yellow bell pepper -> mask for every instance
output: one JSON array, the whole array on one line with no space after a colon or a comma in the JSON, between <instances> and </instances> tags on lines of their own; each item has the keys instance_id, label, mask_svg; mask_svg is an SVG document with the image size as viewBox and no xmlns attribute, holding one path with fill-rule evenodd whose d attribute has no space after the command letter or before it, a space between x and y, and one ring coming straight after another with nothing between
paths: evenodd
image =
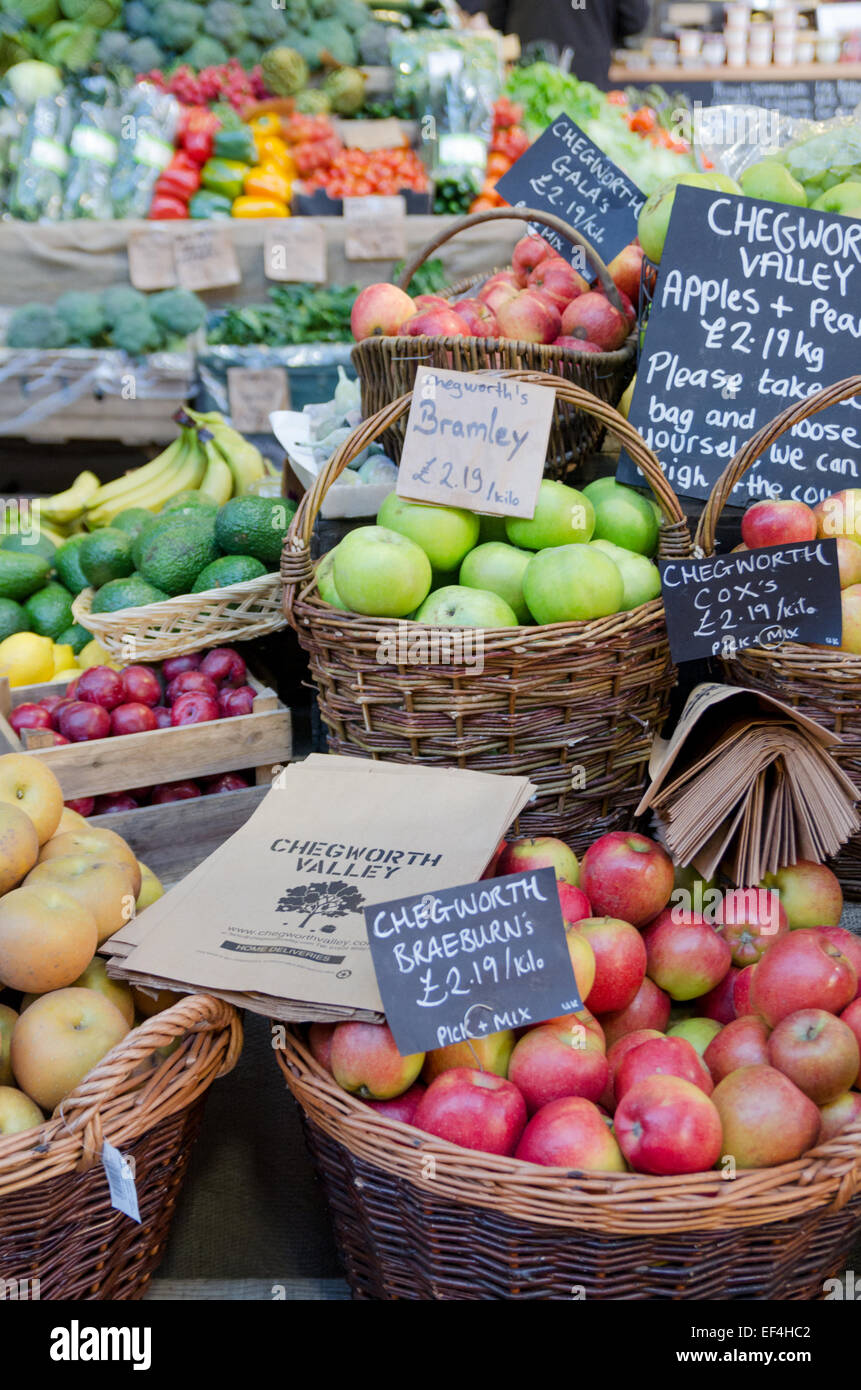
<instances>
[{"instance_id":1,"label":"yellow bell pepper","mask_svg":"<svg viewBox=\"0 0 861 1390\"><path fill-rule=\"evenodd\" d=\"M291 182L279 169L271 165L258 165L248 171L244 181L244 191L246 195L276 200L286 203L290 201Z\"/></svg>"},{"instance_id":2,"label":"yellow bell pepper","mask_svg":"<svg viewBox=\"0 0 861 1390\"><path fill-rule=\"evenodd\" d=\"M281 117L275 113L264 113L255 117L248 123L255 134L265 135L280 136L281 132Z\"/></svg>"},{"instance_id":3,"label":"yellow bell pepper","mask_svg":"<svg viewBox=\"0 0 861 1390\"><path fill-rule=\"evenodd\" d=\"M240 196L233 201L232 208L232 214L234 218L253 219L276 217L282 218L290 215L290 211L286 202L272 197L248 196Z\"/></svg>"},{"instance_id":4,"label":"yellow bell pepper","mask_svg":"<svg viewBox=\"0 0 861 1390\"><path fill-rule=\"evenodd\" d=\"M254 138L258 162L261 165L271 164L281 169L286 173L294 174L295 168L290 150L286 142L278 136L254 132Z\"/></svg>"}]
</instances>

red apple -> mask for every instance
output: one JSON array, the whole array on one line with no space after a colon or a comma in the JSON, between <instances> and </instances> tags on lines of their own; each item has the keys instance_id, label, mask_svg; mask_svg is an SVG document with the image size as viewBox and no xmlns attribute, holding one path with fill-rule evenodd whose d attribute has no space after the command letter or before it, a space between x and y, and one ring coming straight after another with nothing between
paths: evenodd
<instances>
[{"instance_id":1,"label":"red apple","mask_svg":"<svg viewBox=\"0 0 861 1390\"><path fill-rule=\"evenodd\" d=\"M602 1051L606 1052L606 1041L603 1027L587 1008L584 1007L578 1011L544 1020L530 1028L521 1029L519 1037L539 1026L553 1026L568 1029L576 1029L578 1025L593 1036L600 1045Z\"/></svg>"},{"instance_id":2,"label":"red apple","mask_svg":"<svg viewBox=\"0 0 861 1390\"><path fill-rule=\"evenodd\" d=\"M544 1025L530 1031L518 1041L511 1055L507 1077L521 1092L531 1115L547 1103L565 1096L577 1096L594 1101L601 1095L609 1077L609 1068L601 1043L583 1028L566 1028L553 1025Z\"/></svg>"},{"instance_id":3,"label":"red apple","mask_svg":"<svg viewBox=\"0 0 861 1390\"><path fill-rule=\"evenodd\" d=\"M172 727L171 709L166 706L155 706L153 710L158 728Z\"/></svg>"},{"instance_id":4,"label":"red apple","mask_svg":"<svg viewBox=\"0 0 861 1390\"><path fill-rule=\"evenodd\" d=\"M729 946L732 954L732 963L740 968L755 964L778 936L789 931L787 916L775 891L764 888L731 889L722 895L715 914L715 921L720 933Z\"/></svg>"},{"instance_id":5,"label":"red apple","mask_svg":"<svg viewBox=\"0 0 861 1390\"><path fill-rule=\"evenodd\" d=\"M850 1125L861 1124L861 1095L856 1091L844 1093L831 1102L820 1108L821 1124L816 1146L828 1141Z\"/></svg>"},{"instance_id":6,"label":"red apple","mask_svg":"<svg viewBox=\"0 0 861 1390\"><path fill-rule=\"evenodd\" d=\"M624 292L620 290L618 296L621 303L622 309L628 323L629 329L633 330L637 322L637 312L630 298Z\"/></svg>"},{"instance_id":7,"label":"red apple","mask_svg":"<svg viewBox=\"0 0 861 1390\"><path fill-rule=\"evenodd\" d=\"M69 697L65 696L51 696L42 698L37 702L38 706L52 713L58 705L62 704Z\"/></svg>"},{"instance_id":8,"label":"red apple","mask_svg":"<svg viewBox=\"0 0 861 1390\"><path fill-rule=\"evenodd\" d=\"M201 795L200 786L195 782L188 779L174 782L161 784L153 789L151 799L153 805L166 804L177 801L196 798Z\"/></svg>"},{"instance_id":9,"label":"red apple","mask_svg":"<svg viewBox=\"0 0 861 1390\"><path fill-rule=\"evenodd\" d=\"M861 994L861 937L852 932L838 926L827 925L818 927L818 931L838 948L852 965L856 972L859 982L856 992L856 998Z\"/></svg>"},{"instance_id":10,"label":"red apple","mask_svg":"<svg viewBox=\"0 0 861 1390\"><path fill-rule=\"evenodd\" d=\"M576 298L589 290L588 282L566 261L559 256L551 256L543 259L528 276L527 283L529 288L541 291L561 310Z\"/></svg>"},{"instance_id":11,"label":"red apple","mask_svg":"<svg viewBox=\"0 0 861 1390\"><path fill-rule=\"evenodd\" d=\"M516 244L512 256L512 263L513 271L522 276L528 276L540 262L549 257L553 257L558 254L546 240L536 233L530 231Z\"/></svg>"},{"instance_id":12,"label":"red apple","mask_svg":"<svg viewBox=\"0 0 861 1390\"><path fill-rule=\"evenodd\" d=\"M100 796L96 799L95 814L99 815L109 813L130 811L138 808L140 802L129 793L115 793Z\"/></svg>"},{"instance_id":13,"label":"red apple","mask_svg":"<svg viewBox=\"0 0 861 1390\"><path fill-rule=\"evenodd\" d=\"M754 1011L773 1027L784 1018L800 1009L819 1008L838 1015L856 995L858 978L852 965L836 945L818 931L809 929L798 929L776 940L757 964L751 988L751 1003Z\"/></svg>"},{"instance_id":14,"label":"red apple","mask_svg":"<svg viewBox=\"0 0 861 1390\"><path fill-rule=\"evenodd\" d=\"M714 1089L712 1100L720 1116L723 1129L722 1155L734 1158L737 1169L756 1169L789 1162L797 1158L816 1143L820 1125L819 1109L789 1078L769 1065L751 1065L732 1070Z\"/></svg>"},{"instance_id":15,"label":"red apple","mask_svg":"<svg viewBox=\"0 0 861 1390\"><path fill-rule=\"evenodd\" d=\"M256 693L252 686L242 686L235 689L226 689L219 691L217 704L221 713L224 717L232 717L249 714L253 712Z\"/></svg>"},{"instance_id":16,"label":"red apple","mask_svg":"<svg viewBox=\"0 0 861 1390\"><path fill-rule=\"evenodd\" d=\"M582 890L566 883L558 881L557 888L563 919L567 927L581 923L592 916L592 909L588 899Z\"/></svg>"},{"instance_id":17,"label":"red apple","mask_svg":"<svg viewBox=\"0 0 861 1390\"><path fill-rule=\"evenodd\" d=\"M713 1090L713 1082L707 1066L691 1043L682 1037L665 1037L645 1040L626 1054L616 1069L614 1084L616 1100L620 1101L632 1086L652 1075L669 1075L682 1077L696 1085L707 1095Z\"/></svg>"},{"instance_id":18,"label":"red apple","mask_svg":"<svg viewBox=\"0 0 861 1390\"><path fill-rule=\"evenodd\" d=\"M252 784L244 777L235 773L224 773L217 777L207 781L205 789L206 794L220 794L248 788Z\"/></svg>"},{"instance_id":19,"label":"red apple","mask_svg":"<svg viewBox=\"0 0 861 1390\"><path fill-rule=\"evenodd\" d=\"M210 650L203 658L198 669L220 685L227 683L234 687L243 686L246 682L247 669L245 661L233 648L223 647Z\"/></svg>"},{"instance_id":20,"label":"red apple","mask_svg":"<svg viewBox=\"0 0 861 1390\"><path fill-rule=\"evenodd\" d=\"M664 1033L669 1023L671 1004L669 996L646 975L635 996L625 1008L603 1014L600 1021L604 1030L608 1047L627 1034L643 1029L654 1030L659 1034Z\"/></svg>"},{"instance_id":21,"label":"red apple","mask_svg":"<svg viewBox=\"0 0 861 1390\"><path fill-rule=\"evenodd\" d=\"M663 1038L663 1034L654 1029L648 1028L642 1028L626 1034L615 1041L608 1049L607 1056L609 1071L609 1082L614 1105L615 1103L615 1081L620 1067L626 1056L633 1050L650 1040Z\"/></svg>"},{"instance_id":22,"label":"red apple","mask_svg":"<svg viewBox=\"0 0 861 1390\"><path fill-rule=\"evenodd\" d=\"M587 895L596 915L615 917L641 927L663 909L669 900L674 887L674 873L672 861L660 845L640 834L626 831L614 831L602 836L589 847L581 865L580 886Z\"/></svg>"},{"instance_id":23,"label":"red apple","mask_svg":"<svg viewBox=\"0 0 861 1390\"><path fill-rule=\"evenodd\" d=\"M582 1171L609 1172L626 1171L626 1165L616 1140L598 1106L583 1098L563 1097L542 1107L528 1123L515 1153L515 1158L538 1164Z\"/></svg>"},{"instance_id":24,"label":"red apple","mask_svg":"<svg viewBox=\"0 0 861 1390\"><path fill-rule=\"evenodd\" d=\"M167 686L165 694L167 703L172 706L181 695L194 691L199 691L209 696L213 699L217 698L218 691L216 683L213 678L205 674L200 669L181 673L171 680Z\"/></svg>"},{"instance_id":25,"label":"red apple","mask_svg":"<svg viewBox=\"0 0 861 1390\"><path fill-rule=\"evenodd\" d=\"M579 863L576 855L563 840L546 836L535 838L523 838L504 843L497 862L497 874L502 875L552 866L558 880L576 886L579 881Z\"/></svg>"},{"instance_id":26,"label":"red apple","mask_svg":"<svg viewBox=\"0 0 861 1390\"><path fill-rule=\"evenodd\" d=\"M606 296L596 291L590 290L572 301L563 312L561 332L566 336L579 337L597 343L604 351L612 351L623 346L629 335L629 326L626 316L612 305Z\"/></svg>"},{"instance_id":27,"label":"red apple","mask_svg":"<svg viewBox=\"0 0 861 1390\"><path fill-rule=\"evenodd\" d=\"M566 941L581 1003L583 1002L593 987L596 973L596 962L592 947L579 930L579 923L565 928Z\"/></svg>"},{"instance_id":28,"label":"red apple","mask_svg":"<svg viewBox=\"0 0 861 1390\"><path fill-rule=\"evenodd\" d=\"M841 1020L850 1027L856 1038L861 1048L861 998L856 997L840 1014Z\"/></svg>"},{"instance_id":29,"label":"red apple","mask_svg":"<svg viewBox=\"0 0 861 1390\"><path fill-rule=\"evenodd\" d=\"M453 337L470 336L469 325L450 306L444 309L436 308L414 315L401 326L401 334L412 337L426 336L435 337Z\"/></svg>"},{"instance_id":30,"label":"red apple","mask_svg":"<svg viewBox=\"0 0 861 1390\"><path fill-rule=\"evenodd\" d=\"M753 974L755 966L751 965L739 971L731 973L731 981L732 1005L735 1017L740 1018L753 1013L750 996Z\"/></svg>"},{"instance_id":31,"label":"red apple","mask_svg":"<svg viewBox=\"0 0 861 1390\"><path fill-rule=\"evenodd\" d=\"M695 1001L695 1005L705 1017L712 1019L724 1025L734 1020L737 1015L734 1000L735 979L741 972L732 965L720 982L699 999Z\"/></svg>"},{"instance_id":32,"label":"red apple","mask_svg":"<svg viewBox=\"0 0 861 1390\"><path fill-rule=\"evenodd\" d=\"M103 706L85 701L74 701L63 709L59 716L60 732L72 742L88 741L106 737L111 733L111 721L109 713Z\"/></svg>"},{"instance_id":33,"label":"red apple","mask_svg":"<svg viewBox=\"0 0 861 1390\"><path fill-rule=\"evenodd\" d=\"M421 312L433 308L439 308L448 309L452 307L449 301L440 295L432 294L424 294L413 297L414 314L417 311Z\"/></svg>"},{"instance_id":34,"label":"red apple","mask_svg":"<svg viewBox=\"0 0 861 1390\"><path fill-rule=\"evenodd\" d=\"M363 288L354 302L351 313L351 328L354 338L359 341L371 336L392 336L398 334L405 321L415 313L414 301L403 291L390 283L377 283Z\"/></svg>"},{"instance_id":35,"label":"red apple","mask_svg":"<svg viewBox=\"0 0 861 1390\"><path fill-rule=\"evenodd\" d=\"M488 283L479 291L477 296L488 308L493 314L497 322L497 335L501 335L498 318L499 310L521 291L515 286L510 284L497 282L492 284Z\"/></svg>"},{"instance_id":36,"label":"red apple","mask_svg":"<svg viewBox=\"0 0 861 1390\"><path fill-rule=\"evenodd\" d=\"M506 841L503 838L499 843L480 877L484 880L490 879L499 876L497 867L499 859L506 845Z\"/></svg>"},{"instance_id":37,"label":"red apple","mask_svg":"<svg viewBox=\"0 0 861 1390\"><path fill-rule=\"evenodd\" d=\"M434 1080L420 1100L412 1121L415 1127L465 1148L509 1156L513 1155L525 1127L527 1117L526 1104L519 1090L509 1081L489 1073L464 1068L448 1071Z\"/></svg>"},{"instance_id":38,"label":"red apple","mask_svg":"<svg viewBox=\"0 0 861 1390\"><path fill-rule=\"evenodd\" d=\"M77 690L79 677L75 677L70 681L66 687L66 698L74 699L77 698Z\"/></svg>"},{"instance_id":39,"label":"red apple","mask_svg":"<svg viewBox=\"0 0 861 1390\"><path fill-rule=\"evenodd\" d=\"M643 248L636 242L632 242L621 250L607 265L608 271L618 290L623 293L636 305L639 301L642 262L644 255Z\"/></svg>"},{"instance_id":40,"label":"red apple","mask_svg":"<svg viewBox=\"0 0 861 1390\"><path fill-rule=\"evenodd\" d=\"M77 679L76 700L101 706L104 710L109 711L123 703L126 698L121 678L118 672L107 666L95 666L84 671Z\"/></svg>"},{"instance_id":41,"label":"red apple","mask_svg":"<svg viewBox=\"0 0 861 1390\"><path fill-rule=\"evenodd\" d=\"M791 929L820 927L839 924L843 907L843 896L838 879L827 866L809 861L798 861L794 864L781 868L776 873L766 875L764 884L778 892ZM861 547L856 547L861 555Z\"/></svg>"},{"instance_id":42,"label":"red apple","mask_svg":"<svg viewBox=\"0 0 861 1390\"><path fill-rule=\"evenodd\" d=\"M116 707L111 713L110 717L111 733L116 736L142 732L156 729L158 725L156 717L149 705L141 703L127 703Z\"/></svg>"},{"instance_id":43,"label":"red apple","mask_svg":"<svg viewBox=\"0 0 861 1390\"><path fill-rule=\"evenodd\" d=\"M17 734L23 729L52 729L53 723L50 711L33 702L25 702L20 705L9 714L8 721Z\"/></svg>"},{"instance_id":44,"label":"red apple","mask_svg":"<svg viewBox=\"0 0 861 1390\"><path fill-rule=\"evenodd\" d=\"M802 502L788 499L772 499L754 503L744 513L741 523L742 540L749 549L808 541L816 539L817 525L815 513Z\"/></svg>"},{"instance_id":45,"label":"red apple","mask_svg":"<svg viewBox=\"0 0 861 1390\"><path fill-rule=\"evenodd\" d=\"M623 1155L634 1170L655 1175L673 1175L705 1171L713 1167L721 1152L721 1123L716 1107L697 1085L677 1076L653 1075L631 1087L616 1109L614 1121L614 1130Z\"/></svg>"},{"instance_id":46,"label":"red apple","mask_svg":"<svg viewBox=\"0 0 861 1390\"><path fill-rule=\"evenodd\" d=\"M560 333L561 319L557 306L546 296L534 289L525 289L495 310L501 336L515 341L544 344L552 343Z\"/></svg>"},{"instance_id":47,"label":"red apple","mask_svg":"<svg viewBox=\"0 0 861 1390\"><path fill-rule=\"evenodd\" d=\"M94 797L84 797L64 801L65 806L83 816L87 817L93 814L95 802Z\"/></svg>"},{"instance_id":48,"label":"red apple","mask_svg":"<svg viewBox=\"0 0 861 1390\"><path fill-rule=\"evenodd\" d=\"M124 693L124 700L128 702L142 704L152 707L161 704L162 692L160 683L153 669L143 665L131 665L119 673Z\"/></svg>"},{"instance_id":49,"label":"red apple","mask_svg":"<svg viewBox=\"0 0 861 1390\"><path fill-rule=\"evenodd\" d=\"M180 726L194 723L207 722L218 719L220 714L217 701L207 694L201 691L192 691L181 695L176 699L171 708L171 725Z\"/></svg>"},{"instance_id":50,"label":"red apple","mask_svg":"<svg viewBox=\"0 0 861 1390\"><path fill-rule=\"evenodd\" d=\"M647 974L676 1001L683 1001L696 998L707 993L723 981L731 965L730 945L699 914L689 913L690 921L673 921L673 909L664 909L643 932L647 953Z\"/></svg>"},{"instance_id":51,"label":"red apple","mask_svg":"<svg viewBox=\"0 0 861 1390\"><path fill-rule=\"evenodd\" d=\"M162 674L164 681L168 683L184 671L195 670L200 666L202 657L198 652L165 659L162 664Z\"/></svg>"},{"instance_id":52,"label":"red apple","mask_svg":"<svg viewBox=\"0 0 861 1390\"><path fill-rule=\"evenodd\" d=\"M76 703L75 699L69 696L56 700L50 711L53 727L59 731L60 724L60 720L63 710Z\"/></svg>"},{"instance_id":53,"label":"red apple","mask_svg":"<svg viewBox=\"0 0 861 1390\"><path fill-rule=\"evenodd\" d=\"M476 1069L503 1077L507 1076L515 1039L514 1030L504 1030L479 1038L469 1039L431 1050L426 1053L421 1075L427 1085L446 1071L459 1068Z\"/></svg>"},{"instance_id":54,"label":"red apple","mask_svg":"<svg viewBox=\"0 0 861 1390\"><path fill-rule=\"evenodd\" d=\"M552 345L575 351L589 353L601 353L605 350L597 344L587 339L581 339L568 335L561 335L554 340Z\"/></svg>"},{"instance_id":55,"label":"red apple","mask_svg":"<svg viewBox=\"0 0 861 1390\"><path fill-rule=\"evenodd\" d=\"M801 1009L782 1019L768 1038L768 1059L771 1065L787 1076L819 1106L829 1103L855 1084L861 1063L858 1043L851 1026L823 1009Z\"/></svg>"},{"instance_id":56,"label":"red apple","mask_svg":"<svg viewBox=\"0 0 861 1390\"><path fill-rule=\"evenodd\" d=\"M407 1124L413 1124L415 1113L420 1102L426 1091L426 1087L420 1082L416 1082L406 1091L399 1096L390 1099L376 1100L370 1099L365 1102L368 1106L392 1120Z\"/></svg>"},{"instance_id":57,"label":"red apple","mask_svg":"<svg viewBox=\"0 0 861 1390\"><path fill-rule=\"evenodd\" d=\"M646 948L641 934L626 921L608 916L587 918L579 923L579 930L591 946L596 960L596 979L585 1002L593 1012L598 1014L624 1009L633 1001L645 977L646 965Z\"/></svg>"},{"instance_id":58,"label":"red apple","mask_svg":"<svg viewBox=\"0 0 861 1390\"><path fill-rule=\"evenodd\" d=\"M356 1022L345 1022L337 1025L332 1038L330 1058L332 1073L335 1079L345 1090L359 1095L364 1099L390 1099L400 1095L416 1081L424 1060L424 1053L401 1056L387 1025Z\"/></svg>"},{"instance_id":59,"label":"red apple","mask_svg":"<svg viewBox=\"0 0 861 1390\"><path fill-rule=\"evenodd\" d=\"M498 337L498 326L495 314L487 304L477 298L468 298L457 301L453 307L455 311L467 325L471 335L484 338Z\"/></svg>"},{"instance_id":60,"label":"red apple","mask_svg":"<svg viewBox=\"0 0 861 1390\"><path fill-rule=\"evenodd\" d=\"M331 1047L332 1039L336 1025L329 1023L313 1023L309 1025L307 1038L309 1049L314 1057L326 1071L331 1072Z\"/></svg>"},{"instance_id":61,"label":"red apple","mask_svg":"<svg viewBox=\"0 0 861 1390\"><path fill-rule=\"evenodd\" d=\"M769 1031L761 1019L747 1014L726 1024L706 1048L704 1059L716 1084L738 1067L769 1063L767 1046Z\"/></svg>"}]
</instances>

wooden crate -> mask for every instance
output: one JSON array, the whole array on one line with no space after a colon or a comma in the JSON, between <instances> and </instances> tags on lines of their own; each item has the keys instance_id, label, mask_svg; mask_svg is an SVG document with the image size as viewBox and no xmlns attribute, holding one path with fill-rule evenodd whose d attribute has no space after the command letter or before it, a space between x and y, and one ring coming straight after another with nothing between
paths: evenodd
<instances>
[{"instance_id":1,"label":"wooden crate","mask_svg":"<svg viewBox=\"0 0 861 1390\"><path fill-rule=\"evenodd\" d=\"M292 716L272 689L265 687L249 673L246 680L256 691L252 713L203 723L60 746L50 744L46 731L25 730L21 739L8 723L9 713L21 703L35 702L49 694L62 694L71 680L11 689L6 678L0 678L0 753L26 752L43 761L56 774L66 800L127 790L156 783L211 776L254 767L257 783L270 784L273 766L288 762L292 756Z\"/></svg>"}]
</instances>

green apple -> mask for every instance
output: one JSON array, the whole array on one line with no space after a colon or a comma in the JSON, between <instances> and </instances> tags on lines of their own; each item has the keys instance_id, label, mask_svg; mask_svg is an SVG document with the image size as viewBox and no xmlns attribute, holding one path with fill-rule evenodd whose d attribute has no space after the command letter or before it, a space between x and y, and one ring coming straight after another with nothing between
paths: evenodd
<instances>
[{"instance_id":1,"label":"green apple","mask_svg":"<svg viewBox=\"0 0 861 1390\"><path fill-rule=\"evenodd\" d=\"M645 497L633 489L614 482L612 487L604 488L599 496L594 499L595 514L596 518L593 539L607 540L627 550L646 556L653 555L657 547L659 530L653 508Z\"/></svg>"},{"instance_id":2,"label":"green apple","mask_svg":"<svg viewBox=\"0 0 861 1390\"><path fill-rule=\"evenodd\" d=\"M459 585L452 585L432 593L426 598L415 615L415 621L439 627L505 628L519 626L517 616L509 605L498 594L483 590Z\"/></svg>"},{"instance_id":3,"label":"green apple","mask_svg":"<svg viewBox=\"0 0 861 1390\"><path fill-rule=\"evenodd\" d=\"M464 557L478 542L480 525L478 516L470 511L406 501L393 492L386 497L377 514L377 524L402 534L421 546L428 558L434 571L448 572L457 570Z\"/></svg>"},{"instance_id":4,"label":"green apple","mask_svg":"<svg viewBox=\"0 0 861 1390\"><path fill-rule=\"evenodd\" d=\"M512 545L534 551L589 541L593 533L595 521L594 506L585 494L559 481L543 479L540 486L533 518L509 517L506 521L506 536Z\"/></svg>"},{"instance_id":5,"label":"green apple","mask_svg":"<svg viewBox=\"0 0 861 1390\"><path fill-rule=\"evenodd\" d=\"M723 1026L714 1019L699 1017L690 1017L675 1024L667 1030L667 1037L681 1037L690 1042L701 1057L710 1043Z\"/></svg>"},{"instance_id":6,"label":"green apple","mask_svg":"<svg viewBox=\"0 0 861 1390\"><path fill-rule=\"evenodd\" d=\"M412 612L428 595L432 577L430 561L422 548L409 538L383 526L362 526L348 533L337 546L333 564L333 576L337 591L348 611L371 616L386 617L403 617Z\"/></svg>"},{"instance_id":7,"label":"green apple","mask_svg":"<svg viewBox=\"0 0 861 1390\"><path fill-rule=\"evenodd\" d=\"M621 611L624 595L624 586L621 573L613 560L591 545L578 543L547 549L534 555L526 571L523 584L524 598L537 624L546 624L573 621L588 621Z\"/></svg>"},{"instance_id":8,"label":"green apple","mask_svg":"<svg viewBox=\"0 0 861 1390\"><path fill-rule=\"evenodd\" d=\"M808 206L804 188L793 176L784 164L775 159L764 159L748 167L740 176L739 183L745 195L768 201L804 207Z\"/></svg>"},{"instance_id":9,"label":"green apple","mask_svg":"<svg viewBox=\"0 0 861 1390\"><path fill-rule=\"evenodd\" d=\"M316 582L319 595L322 600L337 608L346 609L346 606L340 596L336 587L334 577L334 559L338 547L335 547L321 558L316 567Z\"/></svg>"},{"instance_id":10,"label":"green apple","mask_svg":"<svg viewBox=\"0 0 861 1390\"><path fill-rule=\"evenodd\" d=\"M628 611L660 596L661 588L660 572L657 567L646 557L599 539L589 544L604 554L617 566L623 582L623 598L618 611Z\"/></svg>"},{"instance_id":11,"label":"green apple","mask_svg":"<svg viewBox=\"0 0 861 1390\"><path fill-rule=\"evenodd\" d=\"M612 474L594 480L582 489L583 493L593 504L596 508L600 498L617 486L616 481Z\"/></svg>"},{"instance_id":12,"label":"green apple","mask_svg":"<svg viewBox=\"0 0 861 1390\"><path fill-rule=\"evenodd\" d=\"M813 209L854 217L861 217L861 182L850 180L838 184L821 194L811 205Z\"/></svg>"},{"instance_id":13,"label":"green apple","mask_svg":"<svg viewBox=\"0 0 861 1390\"><path fill-rule=\"evenodd\" d=\"M507 519L503 516L480 515L479 520L479 543L495 541L506 543L507 538L505 524Z\"/></svg>"},{"instance_id":14,"label":"green apple","mask_svg":"<svg viewBox=\"0 0 861 1390\"><path fill-rule=\"evenodd\" d=\"M672 176L659 184L646 201L638 217L638 237L647 256L656 264L660 262L675 197L676 188L681 185L739 194L743 193L740 185L727 175L713 171L706 173L690 173Z\"/></svg>"},{"instance_id":15,"label":"green apple","mask_svg":"<svg viewBox=\"0 0 861 1390\"><path fill-rule=\"evenodd\" d=\"M523 597L523 578L533 553L499 542L488 542L479 545L466 556L461 566L459 578L460 585L491 592L501 596L514 612L519 624L530 624L532 619Z\"/></svg>"}]
</instances>

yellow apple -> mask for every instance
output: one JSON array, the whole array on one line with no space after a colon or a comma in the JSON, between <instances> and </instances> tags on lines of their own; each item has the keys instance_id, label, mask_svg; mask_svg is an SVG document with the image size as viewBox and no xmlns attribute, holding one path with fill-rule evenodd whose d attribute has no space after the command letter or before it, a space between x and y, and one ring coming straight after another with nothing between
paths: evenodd
<instances>
[{"instance_id":1,"label":"yellow apple","mask_svg":"<svg viewBox=\"0 0 861 1390\"><path fill-rule=\"evenodd\" d=\"M127 1021L116 1005L97 990L77 987L56 990L35 1001L20 1017L13 1032L11 1053L13 1072L20 1087L47 1112L52 1112L60 1102L130 1030Z\"/></svg>"},{"instance_id":2,"label":"yellow apple","mask_svg":"<svg viewBox=\"0 0 861 1390\"><path fill-rule=\"evenodd\" d=\"M36 829L40 844L44 843L55 833L63 810L63 794L56 776L45 763L27 753L0 755L0 801L9 803L28 814Z\"/></svg>"},{"instance_id":3,"label":"yellow apple","mask_svg":"<svg viewBox=\"0 0 861 1390\"><path fill-rule=\"evenodd\" d=\"M136 898L141 888L141 874L137 859L128 845L119 835L108 829L89 828L85 830L69 832L56 836L43 846L39 856L39 863L70 855L90 854L102 860L114 860L130 864L133 869L133 891Z\"/></svg>"},{"instance_id":4,"label":"yellow apple","mask_svg":"<svg viewBox=\"0 0 861 1390\"><path fill-rule=\"evenodd\" d=\"M132 994L138 1014L143 1018L148 1018L166 1009L185 996L181 994L166 990L153 991L132 985Z\"/></svg>"},{"instance_id":5,"label":"yellow apple","mask_svg":"<svg viewBox=\"0 0 861 1390\"><path fill-rule=\"evenodd\" d=\"M8 1005L0 1004L0 1086L7 1086L11 1084L13 1077L9 1058L12 1033L19 1014Z\"/></svg>"},{"instance_id":6,"label":"yellow apple","mask_svg":"<svg viewBox=\"0 0 861 1390\"><path fill-rule=\"evenodd\" d=\"M94 915L73 897L48 882L14 889L0 899L0 977L7 985L22 992L43 993L70 985L91 960L97 945L97 927Z\"/></svg>"},{"instance_id":7,"label":"yellow apple","mask_svg":"<svg viewBox=\"0 0 861 1390\"><path fill-rule=\"evenodd\" d=\"M99 859L94 855L83 853L50 859L37 864L25 881L26 885L35 884L50 885L68 894L91 912L96 920L98 937L97 944L101 944L118 931L135 913L135 870L126 862Z\"/></svg>"},{"instance_id":8,"label":"yellow apple","mask_svg":"<svg viewBox=\"0 0 861 1390\"><path fill-rule=\"evenodd\" d=\"M153 871L141 861L138 861L141 877L141 887L136 904L136 911L141 912L164 894L164 888L160 881Z\"/></svg>"},{"instance_id":9,"label":"yellow apple","mask_svg":"<svg viewBox=\"0 0 861 1390\"><path fill-rule=\"evenodd\" d=\"M81 975L71 986L98 991L113 1003L123 1015L130 1027L134 1027L135 1007L130 987L123 981L110 978L107 973L105 961L96 955Z\"/></svg>"},{"instance_id":10,"label":"yellow apple","mask_svg":"<svg viewBox=\"0 0 861 1390\"><path fill-rule=\"evenodd\" d=\"M0 1085L0 1137L7 1137L44 1124L44 1116L32 1099L21 1091L11 1086Z\"/></svg>"}]
</instances>

